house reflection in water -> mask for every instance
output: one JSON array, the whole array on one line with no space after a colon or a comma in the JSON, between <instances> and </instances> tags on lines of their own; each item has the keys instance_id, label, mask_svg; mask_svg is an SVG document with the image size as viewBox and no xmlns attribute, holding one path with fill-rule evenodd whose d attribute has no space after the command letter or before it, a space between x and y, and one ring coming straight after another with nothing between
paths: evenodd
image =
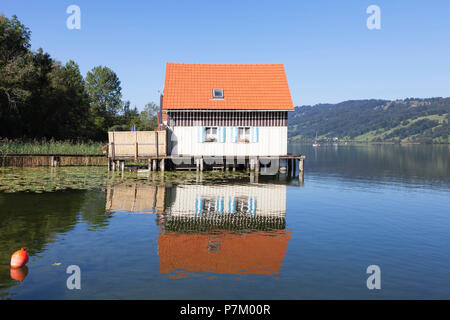
<instances>
[{"instance_id":1,"label":"house reflection in water","mask_svg":"<svg viewBox=\"0 0 450 320\"><path fill-rule=\"evenodd\" d=\"M285 231L286 199L286 185L221 185L217 186L195 185L177 186L175 200L167 209L163 218L163 228L159 236L158 247L160 262L160 272L169 274L171 278L177 278L208 273L273 275L279 273L291 234Z\"/></svg>"},{"instance_id":2,"label":"house reflection in water","mask_svg":"<svg viewBox=\"0 0 450 320\"><path fill-rule=\"evenodd\" d=\"M127 186L117 185L107 191L107 208L112 211L147 212L157 213L161 229L158 238L158 251L160 263L160 272L174 278L212 274L244 274L275 275L279 273L291 234L285 230L286 222L286 186L281 184L249 184L247 185L212 185L144 186Z\"/></svg>"}]
</instances>

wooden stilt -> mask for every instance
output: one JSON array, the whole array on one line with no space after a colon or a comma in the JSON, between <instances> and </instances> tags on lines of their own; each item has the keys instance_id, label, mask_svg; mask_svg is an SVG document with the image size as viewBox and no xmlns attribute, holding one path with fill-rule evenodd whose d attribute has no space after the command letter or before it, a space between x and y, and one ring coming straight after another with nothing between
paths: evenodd
<instances>
[{"instance_id":1,"label":"wooden stilt","mask_svg":"<svg viewBox=\"0 0 450 320\"><path fill-rule=\"evenodd\" d=\"M163 172L165 171L165 159L161 159L160 162L160 171Z\"/></svg>"},{"instance_id":2,"label":"wooden stilt","mask_svg":"<svg viewBox=\"0 0 450 320\"><path fill-rule=\"evenodd\" d=\"M151 171L152 171L152 162L150 158L148 160L148 170Z\"/></svg>"},{"instance_id":3,"label":"wooden stilt","mask_svg":"<svg viewBox=\"0 0 450 320\"><path fill-rule=\"evenodd\" d=\"M204 163L203 158L201 158L199 159L200 163L200 171L203 171L204 167Z\"/></svg>"},{"instance_id":4,"label":"wooden stilt","mask_svg":"<svg viewBox=\"0 0 450 320\"><path fill-rule=\"evenodd\" d=\"M292 164L293 170L292 174L295 178L296 172L296 167L297 159L292 159Z\"/></svg>"},{"instance_id":5,"label":"wooden stilt","mask_svg":"<svg viewBox=\"0 0 450 320\"><path fill-rule=\"evenodd\" d=\"M255 171L258 172L259 172L260 168L260 164L259 159L257 156L255 159L256 163L255 164Z\"/></svg>"},{"instance_id":6,"label":"wooden stilt","mask_svg":"<svg viewBox=\"0 0 450 320\"><path fill-rule=\"evenodd\" d=\"M299 174L299 184L300 186L304 186L304 175L303 171L300 171Z\"/></svg>"},{"instance_id":7,"label":"wooden stilt","mask_svg":"<svg viewBox=\"0 0 450 320\"><path fill-rule=\"evenodd\" d=\"M153 171L157 171L157 160L155 159L153 159Z\"/></svg>"},{"instance_id":8,"label":"wooden stilt","mask_svg":"<svg viewBox=\"0 0 450 320\"><path fill-rule=\"evenodd\" d=\"M251 158L249 159L250 163L250 171L252 171L252 173L255 169L255 159L253 158Z\"/></svg>"},{"instance_id":9,"label":"wooden stilt","mask_svg":"<svg viewBox=\"0 0 450 320\"><path fill-rule=\"evenodd\" d=\"M302 158L300 158L299 163L299 172L303 173L304 169L304 159Z\"/></svg>"}]
</instances>

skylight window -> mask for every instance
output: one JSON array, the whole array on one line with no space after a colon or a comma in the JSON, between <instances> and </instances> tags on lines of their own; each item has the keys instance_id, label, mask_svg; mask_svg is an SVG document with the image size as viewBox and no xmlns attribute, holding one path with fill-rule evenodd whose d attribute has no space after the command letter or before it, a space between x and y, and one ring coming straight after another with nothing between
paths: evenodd
<instances>
[{"instance_id":1,"label":"skylight window","mask_svg":"<svg viewBox=\"0 0 450 320\"><path fill-rule=\"evenodd\" d=\"M213 89L213 98L216 99L224 99L224 94L223 89Z\"/></svg>"}]
</instances>

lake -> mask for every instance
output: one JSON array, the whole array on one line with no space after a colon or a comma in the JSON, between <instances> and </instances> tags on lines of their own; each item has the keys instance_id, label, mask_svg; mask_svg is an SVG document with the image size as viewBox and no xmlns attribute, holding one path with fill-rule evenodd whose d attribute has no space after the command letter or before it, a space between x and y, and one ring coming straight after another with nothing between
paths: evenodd
<instances>
[{"instance_id":1,"label":"lake","mask_svg":"<svg viewBox=\"0 0 450 320\"><path fill-rule=\"evenodd\" d=\"M197 172L136 173L109 173L102 167L18 168L0 168L0 299L450 299L450 147L446 145L325 145L316 148L301 144L289 146L290 152L306 155L304 180L284 175L251 177L247 173ZM25 246L31 255L27 268L11 271L9 265L11 253ZM366 283L368 278L367 266L378 265L381 272L381 289L368 290ZM65 271L72 265L79 266L81 289L68 290L67 280L71 275Z\"/></svg>"}]
</instances>

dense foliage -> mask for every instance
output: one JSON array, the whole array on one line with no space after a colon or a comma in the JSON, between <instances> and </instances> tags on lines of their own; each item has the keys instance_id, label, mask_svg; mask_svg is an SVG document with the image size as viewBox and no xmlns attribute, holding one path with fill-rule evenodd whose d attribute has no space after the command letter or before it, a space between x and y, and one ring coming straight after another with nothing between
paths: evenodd
<instances>
[{"instance_id":1,"label":"dense foliage","mask_svg":"<svg viewBox=\"0 0 450 320\"><path fill-rule=\"evenodd\" d=\"M31 31L19 21L15 15L11 19L0 14L0 137L7 138L33 139L82 140L107 140L107 129L129 130L134 124L138 130L153 129L156 124L156 108L146 108L143 112L139 113L136 107L130 109L130 103L122 101L121 86L120 80L114 71L104 66L96 66L83 78L76 62L70 61L63 65L41 49L34 52L30 50Z\"/></svg>"},{"instance_id":2,"label":"dense foliage","mask_svg":"<svg viewBox=\"0 0 450 320\"><path fill-rule=\"evenodd\" d=\"M315 139L316 135L321 139L328 139L336 137L340 140L367 141L419 142L426 143L448 143L450 131L449 123L450 103L450 98L439 98L419 99L411 98L409 99L392 101L382 100L359 100L347 101L336 104L320 104L312 106L304 106L296 107L294 112L289 115L289 136L295 140L308 140Z\"/></svg>"}]
</instances>

